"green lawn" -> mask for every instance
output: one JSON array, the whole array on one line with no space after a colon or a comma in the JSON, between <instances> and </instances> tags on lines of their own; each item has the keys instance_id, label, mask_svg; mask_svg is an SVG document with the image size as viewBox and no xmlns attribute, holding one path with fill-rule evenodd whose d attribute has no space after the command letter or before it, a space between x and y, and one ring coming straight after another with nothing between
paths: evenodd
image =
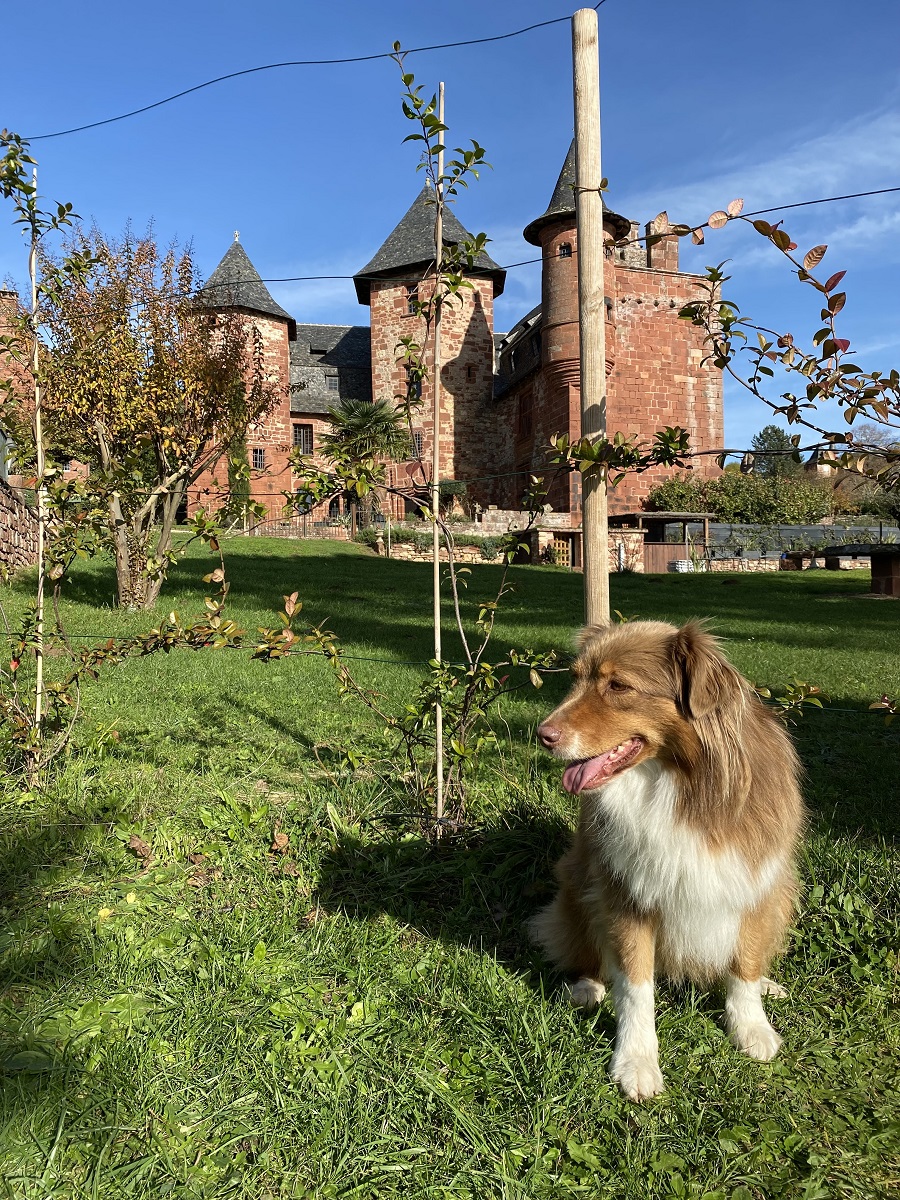
<instances>
[{"instance_id":1,"label":"green lawn","mask_svg":"<svg viewBox=\"0 0 900 1200\"><path fill-rule=\"evenodd\" d=\"M575 810L553 762L535 750L531 731L566 687L564 676L512 693L497 715L498 744L477 765L464 835L433 848L422 841L401 777L349 766L345 750L379 736L378 725L352 701L339 702L329 668L315 656L254 664L245 652L176 653L123 663L86 688L79 731L46 796L6 787L0 829L0 1198L85 1197L505 1197L526 1200L562 1197L889 1197L900 1187L900 1023L897 1019L899 727L866 710L881 693L900 694L900 604L865 598L866 574L819 572L769 576L614 576L612 605L627 617L711 617L734 663L755 682L776 689L796 678L821 685L831 704L797 721L811 817L803 859L804 907L778 976L791 995L769 1006L786 1046L774 1064L754 1064L729 1047L722 1031L722 996L662 984L657 1005L666 1095L642 1107L625 1102L606 1078L613 1024L609 1008L586 1020L567 1007L557 978L525 939L522 922L551 894L551 863L562 851ZM379 688L395 706L410 696L430 654L430 566L380 560L355 546L239 539L226 545L232 615L250 630L271 622L283 594L298 589L306 618L340 635L361 682ZM581 617L581 578L553 568L518 568L498 624L497 647L568 648ZM111 570L89 563L66 588L63 610L70 634L104 635L149 627L151 618L115 611ZM175 568L159 611L199 612L210 560L198 551ZM466 601L470 613L499 580L499 567L474 566ZM12 619L29 597L27 577L1 594ZM270 852L276 831L289 837L286 855ZM448 614L445 654L458 656Z\"/></svg>"}]
</instances>

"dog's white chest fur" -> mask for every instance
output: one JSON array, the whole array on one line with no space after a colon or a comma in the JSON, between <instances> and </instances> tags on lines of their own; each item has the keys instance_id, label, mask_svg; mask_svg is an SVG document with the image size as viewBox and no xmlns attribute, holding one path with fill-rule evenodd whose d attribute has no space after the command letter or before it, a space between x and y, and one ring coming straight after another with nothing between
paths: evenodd
<instances>
[{"instance_id":1,"label":"dog's white chest fur","mask_svg":"<svg viewBox=\"0 0 900 1200\"><path fill-rule=\"evenodd\" d=\"M617 776L591 797L600 817L595 834L598 850L615 876L624 882L640 908L659 913L658 948L674 973L693 965L717 975L726 972L735 952L743 914L754 907L771 888L781 868L777 858L766 862L758 873L752 873L736 850L711 851L704 838L675 818L676 781L673 774L651 759Z\"/></svg>"}]
</instances>

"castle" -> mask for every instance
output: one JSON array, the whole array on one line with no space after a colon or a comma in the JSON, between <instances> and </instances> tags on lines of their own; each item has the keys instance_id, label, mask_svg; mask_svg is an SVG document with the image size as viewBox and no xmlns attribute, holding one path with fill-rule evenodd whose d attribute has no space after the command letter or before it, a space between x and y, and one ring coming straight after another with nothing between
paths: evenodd
<instances>
[{"instance_id":1,"label":"castle","mask_svg":"<svg viewBox=\"0 0 900 1200\"><path fill-rule=\"evenodd\" d=\"M466 482L468 504L518 510L528 475L546 472L549 437L560 432L580 437L577 235L574 203L575 155L572 143L546 211L527 225L523 237L542 252L542 303L505 334L494 333L493 307L505 284L506 271L482 251L469 274L473 285L443 311L440 432L441 478ZM434 207L425 188L368 263L353 277L358 299L371 310L369 326L300 324L272 298L241 244L235 239L203 290L203 303L211 309L233 307L250 314L261 335L269 381L275 384L279 399L264 424L247 432L253 494L276 515L293 483L288 455L295 446L316 459L320 437L329 425L329 410L343 397L390 400L407 392L406 368L397 358L397 346L406 335L424 340L424 321L415 310L433 263ZM678 270L678 238L664 239L646 250L639 241L637 224L604 209L608 392L607 429L647 439L665 425L684 425L696 451L723 445L722 374L705 362L701 332L677 317L680 307L697 296L699 277ZM557 525L580 526L580 475L556 472L548 497ZM609 494L611 514L634 510L663 473L658 469L628 477ZM433 388L426 379L412 430L416 453L430 463L433 423ZM445 243L456 243L469 236L449 208L442 227ZM216 469L190 489L191 508L208 502ZM390 481L409 488L415 464L392 465ZM404 500L391 496L392 516L404 516ZM712 456L698 460L698 471L715 471Z\"/></svg>"},{"instance_id":2,"label":"castle","mask_svg":"<svg viewBox=\"0 0 900 1200\"><path fill-rule=\"evenodd\" d=\"M528 475L546 472L549 438L558 432L580 437L579 340L573 142L546 211L526 226L524 238L542 251L542 303L504 335L494 332L493 305L504 288L506 272L484 252L479 255L470 274L473 285L442 313L441 478L466 481L468 503L517 510ZM405 366L397 360L397 346L406 335L423 340L424 322L414 308L433 260L434 207L425 188L371 260L353 277L359 302L370 307L370 326L300 324L273 300L240 243L234 241L203 290L208 307L232 306L251 314L263 338L268 375L278 388L279 400L265 424L248 434L254 495L277 510L280 494L292 487L288 454L293 446L316 458L319 438L328 425L328 412L340 398L390 399L407 393ZM677 317L680 307L697 296L699 277L678 270L678 239L664 239L646 250L638 240L638 226L606 208L604 212L608 390L607 429L647 439L665 425L687 427L694 451L723 445L722 374L705 363L701 332ZM610 493L610 513L634 511L663 472L657 469L628 477ZM548 498L553 510L580 525L580 476L573 472L555 475ZM433 424L433 388L426 379L412 431L417 453L430 462ZM448 244L468 236L451 209L446 211L443 237ZM392 467L392 479L408 487L411 463ZM192 489L192 503L202 503L209 479ZM699 460L698 470L715 471L712 457ZM403 515L401 499L390 498L394 517Z\"/></svg>"}]
</instances>

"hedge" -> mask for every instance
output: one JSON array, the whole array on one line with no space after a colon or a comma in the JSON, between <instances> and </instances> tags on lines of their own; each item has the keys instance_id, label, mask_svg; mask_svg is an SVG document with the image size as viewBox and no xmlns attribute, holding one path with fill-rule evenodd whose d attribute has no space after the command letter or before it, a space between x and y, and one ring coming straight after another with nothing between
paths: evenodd
<instances>
[{"instance_id":1,"label":"hedge","mask_svg":"<svg viewBox=\"0 0 900 1200\"><path fill-rule=\"evenodd\" d=\"M808 481L787 476L770 478L726 472L716 479L705 479L686 475L672 476L650 491L647 501L648 509L657 511L712 512L720 522L770 525L775 524L812 524L831 514L834 506L830 489Z\"/></svg>"}]
</instances>

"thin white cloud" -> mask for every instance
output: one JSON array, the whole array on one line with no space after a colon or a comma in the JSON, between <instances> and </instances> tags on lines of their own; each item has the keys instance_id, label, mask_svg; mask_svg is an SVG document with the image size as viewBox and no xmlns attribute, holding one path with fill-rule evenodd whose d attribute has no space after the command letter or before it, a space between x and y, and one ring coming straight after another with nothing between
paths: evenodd
<instances>
[{"instance_id":1,"label":"thin white cloud","mask_svg":"<svg viewBox=\"0 0 900 1200\"><path fill-rule=\"evenodd\" d=\"M286 309L300 323L351 324L367 325L369 321L368 309L358 303L352 278L302 278L282 283L268 282L267 286L274 299ZM352 276L367 260L365 254L351 252L326 259L303 259L289 260L279 267L278 276L317 277Z\"/></svg>"},{"instance_id":2,"label":"thin white cloud","mask_svg":"<svg viewBox=\"0 0 900 1200\"><path fill-rule=\"evenodd\" d=\"M828 213L829 225L825 226L809 214L791 214L786 227L795 240L810 245L814 242L828 246L829 260L837 270L846 265L850 255L855 266L876 262L896 261L900 254L900 208L895 205L888 208L884 198L879 205L881 211L864 213L846 221L840 221L835 211ZM758 237L745 228L735 233L728 247L731 264L742 269L785 270L785 259L768 241ZM714 244L710 235L708 245Z\"/></svg>"},{"instance_id":3,"label":"thin white cloud","mask_svg":"<svg viewBox=\"0 0 900 1200\"><path fill-rule=\"evenodd\" d=\"M725 205L733 198L742 197L749 210L896 184L896 164L900 159L900 112L874 110L816 136L793 143L770 154L759 148L726 164L717 164L707 172L698 171L698 163L689 163L695 178L677 186L656 186L620 196L623 210L645 219L665 207L673 220L692 222L705 219L709 212Z\"/></svg>"},{"instance_id":4,"label":"thin white cloud","mask_svg":"<svg viewBox=\"0 0 900 1200\"><path fill-rule=\"evenodd\" d=\"M541 266L539 261L523 266L513 267L507 273L504 293L495 304L495 327L498 332L506 332L541 300ZM503 266L540 258L540 249L527 244L522 237L521 227L511 225L492 230L488 251L493 259Z\"/></svg>"}]
</instances>

